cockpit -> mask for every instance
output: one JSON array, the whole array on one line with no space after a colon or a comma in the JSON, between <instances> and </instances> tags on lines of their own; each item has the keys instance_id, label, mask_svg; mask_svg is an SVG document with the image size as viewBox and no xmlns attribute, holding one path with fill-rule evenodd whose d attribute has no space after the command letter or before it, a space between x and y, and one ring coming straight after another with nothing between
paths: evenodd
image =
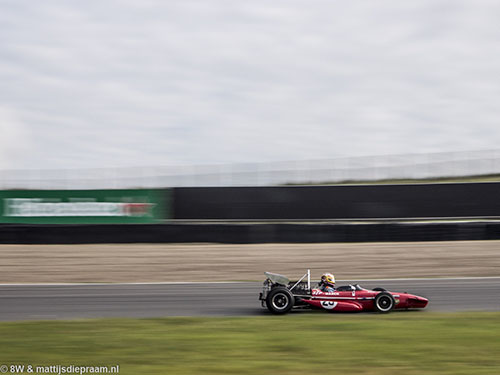
<instances>
[{"instance_id":1,"label":"cockpit","mask_svg":"<svg viewBox=\"0 0 500 375\"><path fill-rule=\"evenodd\" d=\"M353 291L358 291L367 290L358 284L349 284L351 285L346 285L337 287L336 290L337 291L348 291L346 292Z\"/></svg>"}]
</instances>

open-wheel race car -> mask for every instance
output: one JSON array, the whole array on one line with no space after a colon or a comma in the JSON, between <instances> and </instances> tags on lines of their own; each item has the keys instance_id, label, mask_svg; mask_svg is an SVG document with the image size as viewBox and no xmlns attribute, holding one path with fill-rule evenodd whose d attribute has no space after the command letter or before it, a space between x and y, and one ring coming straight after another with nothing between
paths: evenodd
<instances>
[{"instance_id":1,"label":"open-wheel race car","mask_svg":"<svg viewBox=\"0 0 500 375\"><path fill-rule=\"evenodd\" d=\"M394 309L404 309L425 308L429 302L426 298L412 294L391 292L383 288L366 289L357 284L337 287L333 292L324 292L317 288L311 288L310 270L300 279L296 281L291 281L283 275L265 272L266 279L259 297L263 307L267 307L269 311L275 314L284 314L294 309L310 309L315 308L322 309L332 312L349 312L372 311L387 313Z\"/></svg>"}]
</instances>

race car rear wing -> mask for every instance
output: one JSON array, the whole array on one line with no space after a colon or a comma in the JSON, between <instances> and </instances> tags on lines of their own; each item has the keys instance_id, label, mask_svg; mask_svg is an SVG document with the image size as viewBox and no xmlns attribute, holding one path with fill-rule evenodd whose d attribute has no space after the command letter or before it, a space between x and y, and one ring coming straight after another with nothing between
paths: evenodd
<instances>
[{"instance_id":1,"label":"race car rear wing","mask_svg":"<svg viewBox=\"0 0 500 375\"><path fill-rule=\"evenodd\" d=\"M286 276L278 274L268 272L264 272L264 273L269 280L274 284L278 284L286 286L288 285L290 281Z\"/></svg>"},{"instance_id":2,"label":"race car rear wing","mask_svg":"<svg viewBox=\"0 0 500 375\"><path fill-rule=\"evenodd\" d=\"M272 283L287 286L290 282L290 280L285 276L278 274L267 272L263 272L266 276ZM311 288L310 283L310 270L308 269L306 273L290 288L289 287L290 292L292 290L307 277L307 287L310 291Z\"/></svg>"}]
</instances>

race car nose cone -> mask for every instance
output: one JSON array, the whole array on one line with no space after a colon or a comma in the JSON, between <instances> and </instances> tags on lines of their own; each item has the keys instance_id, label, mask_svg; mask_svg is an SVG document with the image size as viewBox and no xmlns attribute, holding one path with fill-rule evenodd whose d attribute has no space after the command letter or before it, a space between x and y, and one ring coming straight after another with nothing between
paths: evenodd
<instances>
[{"instance_id":1,"label":"race car nose cone","mask_svg":"<svg viewBox=\"0 0 500 375\"><path fill-rule=\"evenodd\" d=\"M429 301L428 299L423 297L418 296L414 296L410 298L409 299L409 304L411 307L418 308L422 308L426 307Z\"/></svg>"}]
</instances>

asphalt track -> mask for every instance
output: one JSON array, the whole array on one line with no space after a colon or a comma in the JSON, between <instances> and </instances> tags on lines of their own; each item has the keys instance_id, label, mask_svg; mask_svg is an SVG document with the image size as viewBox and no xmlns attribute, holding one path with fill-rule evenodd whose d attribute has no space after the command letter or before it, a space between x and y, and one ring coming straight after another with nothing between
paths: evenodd
<instances>
[{"instance_id":1,"label":"asphalt track","mask_svg":"<svg viewBox=\"0 0 500 375\"><path fill-rule=\"evenodd\" d=\"M268 315L267 309L261 309L258 297L262 283L254 282L237 283L173 284L116 284L0 285L0 321L121 317L131 317L136 318L174 316L235 316ZM431 303L422 313L429 311L439 312L458 311L500 311L500 278L463 278L459 279L356 280L337 282L338 285L357 283L369 288L381 286L392 291L409 292L429 298Z\"/></svg>"}]
</instances>

